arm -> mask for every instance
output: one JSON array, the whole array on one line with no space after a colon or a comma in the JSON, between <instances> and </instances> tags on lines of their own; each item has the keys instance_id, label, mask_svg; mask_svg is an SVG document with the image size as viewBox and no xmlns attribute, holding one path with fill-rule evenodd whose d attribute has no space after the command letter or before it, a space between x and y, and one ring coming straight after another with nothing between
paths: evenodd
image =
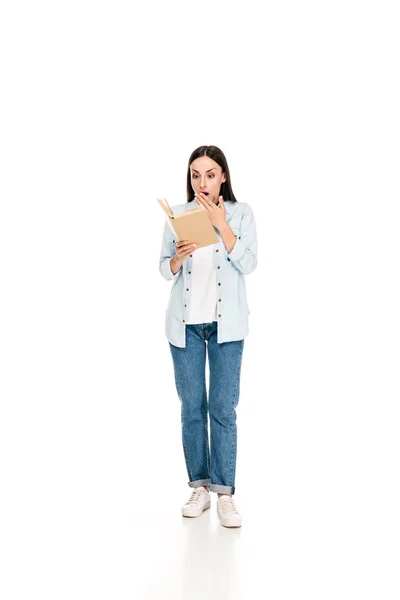
<instances>
[{"instance_id":1,"label":"arm","mask_svg":"<svg viewBox=\"0 0 400 600\"><path fill-rule=\"evenodd\" d=\"M174 242L171 230L166 221L165 223L163 233L162 244L159 262L159 273L167 280L174 280L178 278L182 271L181 267L182 265L175 253Z\"/></svg>"},{"instance_id":2,"label":"arm","mask_svg":"<svg viewBox=\"0 0 400 600\"><path fill-rule=\"evenodd\" d=\"M244 274L249 274L257 267L257 235L254 215L249 205L247 205L246 210L242 217L240 229L241 233L240 238L235 238L236 241L232 245L234 235L228 224L224 229L224 233L221 231L220 233L226 248L226 258L239 270Z\"/></svg>"}]
</instances>

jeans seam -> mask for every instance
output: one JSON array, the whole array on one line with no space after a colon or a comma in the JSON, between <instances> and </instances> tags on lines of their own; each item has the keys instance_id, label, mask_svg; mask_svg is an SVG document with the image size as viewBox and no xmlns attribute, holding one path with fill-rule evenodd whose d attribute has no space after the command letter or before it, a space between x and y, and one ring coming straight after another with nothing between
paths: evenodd
<instances>
[{"instance_id":1,"label":"jeans seam","mask_svg":"<svg viewBox=\"0 0 400 600\"><path fill-rule=\"evenodd\" d=\"M232 435L231 460L229 473L230 481L233 481L234 468L235 458L235 445L237 448L237 430L235 412L236 414L236 407L238 404L238 397L240 374L241 366L243 350L243 344L242 349L240 354L237 372L236 376L235 389L233 399L232 413L231 414L232 422L230 425L232 429Z\"/></svg>"}]
</instances>

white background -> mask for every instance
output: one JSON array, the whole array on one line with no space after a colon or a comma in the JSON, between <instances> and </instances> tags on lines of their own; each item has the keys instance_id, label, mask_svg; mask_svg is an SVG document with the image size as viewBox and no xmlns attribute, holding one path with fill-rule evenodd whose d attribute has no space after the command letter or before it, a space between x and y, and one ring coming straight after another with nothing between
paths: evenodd
<instances>
[{"instance_id":1,"label":"white background","mask_svg":"<svg viewBox=\"0 0 400 600\"><path fill-rule=\"evenodd\" d=\"M346 599L399 597L399 309L399 22L395 2L164 2L80 2L4 2L0 14L1 105L0 158L1 404L0 445L2 599L131 599L192 597ZM246 278L251 330L245 342L238 416L238 454L235 497L244 517L240 533L224 529L216 521L182 520L180 509L189 493L180 437L180 410L163 322L171 285L159 275L158 264L164 218L156 199L165 196L171 205L185 202L187 162L192 151L202 144L219 146L227 157L235 196L252 207L258 227L258 267Z\"/></svg>"}]
</instances>

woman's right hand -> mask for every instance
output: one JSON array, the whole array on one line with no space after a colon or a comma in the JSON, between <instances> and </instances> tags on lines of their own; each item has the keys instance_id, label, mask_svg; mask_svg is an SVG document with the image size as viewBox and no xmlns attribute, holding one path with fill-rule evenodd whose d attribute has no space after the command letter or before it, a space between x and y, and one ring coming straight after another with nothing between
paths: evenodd
<instances>
[{"instance_id":1,"label":"woman's right hand","mask_svg":"<svg viewBox=\"0 0 400 600\"><path fill-rule=\"evenodd\" d=\"M175 244L176 251L176 255L179 261L179 262L183 263L187 258L197 247L197 245L192 242L185 240L181 240Z\"/></svg>"}]
</instances>

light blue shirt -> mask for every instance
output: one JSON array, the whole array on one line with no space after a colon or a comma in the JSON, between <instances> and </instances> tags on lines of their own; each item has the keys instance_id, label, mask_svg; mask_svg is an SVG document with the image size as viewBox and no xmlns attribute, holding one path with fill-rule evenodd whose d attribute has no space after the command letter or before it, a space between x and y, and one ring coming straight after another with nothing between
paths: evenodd
<instances>
[{"instance_id":1,"label":"light blue shirt","mask_svg":"<svg viewBox=\"0 0 400 600\"><path fill-rule=\"evenodd\" d=\"M232 250L229 254L218 231L215 227L219 242L214 245L214 262L217 278L217 343L243 339L249 333L248 318L250 311L248 307L245 280L245 275L250 274L257 267L257 239L255 219L251 208L246 202L225 201L226 219L237 239ZM176 274L171 273L170 260L174 255L176 239L167 221L165 221L159 265L159 270L164 279L173 281L165 319L165 333L170 343L178 347L186 347L186 319L190 297L192 262L192 258L190 254ZM171 207L175 215L198 207L194 199L193 201Z\"/></svg>"}]
</instances>

